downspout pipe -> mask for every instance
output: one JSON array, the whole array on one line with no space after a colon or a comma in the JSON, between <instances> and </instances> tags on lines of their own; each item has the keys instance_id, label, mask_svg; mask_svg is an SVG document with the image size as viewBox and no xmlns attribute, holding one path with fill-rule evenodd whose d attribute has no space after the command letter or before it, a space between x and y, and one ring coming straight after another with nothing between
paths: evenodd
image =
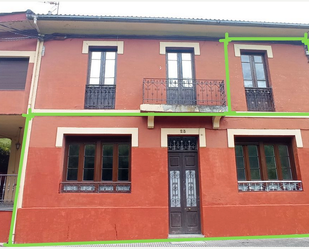
<instances>
[{"instance_id":1,"label":"downspout pipe","mask_svg":"<svg viewBox=\"0 0 309 249\"><path fill-rule=\"evenodd\" d=\"M12 216L11 227L9 237L9 244L14 244L15 242L16 222L17 212L19 208L22 208L23 196L25 180L27 162L30 140L32 126L32 122L31 118L28 122L28 116L27 118L24 133L24 138L26 137L25 144L23 140L23 145L26 147L22 150L24 154L20 156L20 160L18 174L20 175L19 180L17 184L18 189L16 189L17 199L16 203L14 205ZM37 42L35 60L33 70L30 90L28 103L27 110L29 110L29 108L34 109L36 94L38 86L38 82L40 70L41 61L44 41L40 38L38 38ZM16 196L15 199L16 201Z\"/></svg>"}]
</instances>

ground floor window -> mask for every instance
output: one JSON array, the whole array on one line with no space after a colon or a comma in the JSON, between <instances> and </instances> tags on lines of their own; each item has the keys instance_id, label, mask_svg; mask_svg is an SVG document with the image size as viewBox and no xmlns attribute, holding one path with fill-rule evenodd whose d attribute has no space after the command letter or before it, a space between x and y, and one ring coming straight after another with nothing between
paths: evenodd
<instances>
[{"instance_id":1,"label":"ground floor window","mask_svg":"<svg viewBox=\"0 0 309 249\"><path fill-rule=\"evenodd\" d=\"M130 184L131 146L131 137L100 137L66 136L66 144L64 164L64 173L61 191L66 192L130 192L131 188Z\"/></svg>"},{"instance_id":2,"label":"ground floor window","mask_svg":"<svg viewBox=\"0 0 309 249\"><path fill-rule=\"evenodd\" d=\"M235 150L237 175L240 191L248 191L252 190L254 191L289 190L302 190L301 182L297 180L297 175L293 150L291 143L291 138L262 138L254 137L256 138L239 137L235 139Z\"/></svg>"}]
</instances>

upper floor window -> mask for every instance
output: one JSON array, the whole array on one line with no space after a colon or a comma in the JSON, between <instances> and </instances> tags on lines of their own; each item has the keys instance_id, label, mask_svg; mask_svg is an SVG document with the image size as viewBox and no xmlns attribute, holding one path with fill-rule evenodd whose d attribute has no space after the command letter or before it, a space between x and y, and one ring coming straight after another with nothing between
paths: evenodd
<instances>
[{"instance_id":1,"label":"upper floor window","mask_svg":"<svg viewBox=\"0 0 309 249\"><path fill-rule=\"evenodd\" d=\"M117 53L116 49L104 49L106 50L98 49L92 49L89 54L89 62L88 83L86 87L85 104L85 109L115 109L115 101L116 69L116 59Z\"/></svg>"},{"instance_id":2,"label":"upper floor window","mask_svg":"<svg viewBox=\"0 0 309 249\"><path fill-rule=\"evenodd\" d=\"M67 137L66 153L64 163L64 181L63 186L75 186L80 187L78 183L83 184L89 184L89 182L97 183L89 186L91 186L100 192L105 192L99 190L100 186L105 186L105 188L110 188L115 191L119 183L125 183L130 191L130 156L130 139L127 137ZM62 189L68 193L67 189ZM71 184L68 182L74 182Z\"/></svg>"},{"instance_id":3,"label":"upper floor window","mask_svg":"<svg viewBox=\"0 0 309 249\"><path fill-rule=\"evenodd\" d=\"M117 52L115 51L114 51L95 50L90 52L90 70L88 84L93 85L114 85L115 83L116 61L116 56Z\"/></svg>"},{"instance_id":4,"label":"upper floor window","mask_svg":"<svg viewBox=\"0 0 309 249\"><path fill-rule=\"evenodd\" d=\"M269 84L267 69L265 61L264 54L256 53L255 54L251 53L241 53L241 60L243 76L245 89L246 93L247 105L249 111L274 111L274 104L272 90Z\"/></svg>"},{"instance_id":5,"label":"upper floor window","mask_svg":"<svg viewBox=\"0 0 309 249\"><path fill-rule=\"evenodd\" d=\"M168 73L167 71L168 79L171 81L170 86L177 86L178 84L177 85L178 80L181 80L186 82L188 84L184 84L184 86L188 87L193 85L189 83L188 82L192 81L193 77L193 57L192 53L188 52L172 52L172 51L167 53L167 63Z\"/></svg>"},{"instance_id":6,"label":"upper floor window","mask_svg":"<svg viewBox=\"0 0 309 249\"><path fill-rule=\"evenodd\" d=\"M28 69L29 59L27 58L0 58L0 90L24 90L25 88L27 73Z\"/></svg>"},{"instance_id":7,"label":"upper floor window","mask_svg":"<svg viewBox=\"0 0 309 249\"><path fill-rule=\"evenodd\" d=\"M245 54L241 53L242 72L243 70L244 86L247 87L264 88L268 87L268 83L265 64L264 57L262 54Z\"/></svg>"},{"instance_id":8,"label":"upper floor window","mask_svg":"<svg viewBox=\"0 0 309 249\"><path fill-rule=\"evenodd\" d=\"M255 191L260 191L264 190L268 191L273 190L298 190L299 186L298 183L292 181L297 179L294 158L292 151L291 145L288 139L280 138L282 139L266 138L236 138L235 143L235 150L237 173L238 181L248 181L252 182L240 186L245 187L251 187ZM264 185L262 181L266 181ZM268 185L269 181L272 185ZM244 191L242 188L240 190Z\"/></svg>"},{"instance_id":9,"label":"upper floor window","mask_svg":"<svg viewBox=\"0 0 309 249\"><path fill-rule=\"evenodd\" d=\"M167 104L186 105L195 105L196 103L195 85L193 80L194 76L194 70L193 53L190 51L176 51L170 50L172 51L167 51Z\"/></svg>"}]
</instances>

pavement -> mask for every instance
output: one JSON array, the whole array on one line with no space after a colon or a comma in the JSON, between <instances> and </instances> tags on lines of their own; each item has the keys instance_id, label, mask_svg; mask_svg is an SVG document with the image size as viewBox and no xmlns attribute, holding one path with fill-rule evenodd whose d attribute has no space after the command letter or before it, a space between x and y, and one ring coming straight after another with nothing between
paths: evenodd
<instances>
[{"instance_id":1,"label":"pavement","mask_svg":"<svg viewBox=\"0 0 309 249\"><path fill-rule=\"evenodd\" d=\"M225 240L199 241L177 242L165 242L143 243L131 243L109 244L73 245L67 246L56 246L59 247L305 247L309 248L309 237L303 238L290 238L268 239L255 239L233 240ZM0 242L0 248L2 245Z\"/></svg>"},{"instance_id":2,"label":"pavement","mask_svg":"<svg viewBox=\"0 0 309 249\"><path fill-rule=\"evenodd\" d=\"M236 240L226 240L200 241L178 242L166 242L144 243L139 243L117 244L109 244L87 245L82 245L68 246L71 247L305 247L309 248L309 238L308 237L304 238L291 238L269 239L258 239ZM59 246L62 247L69 247L67 246Z\"/></svg>"}]
</instances>

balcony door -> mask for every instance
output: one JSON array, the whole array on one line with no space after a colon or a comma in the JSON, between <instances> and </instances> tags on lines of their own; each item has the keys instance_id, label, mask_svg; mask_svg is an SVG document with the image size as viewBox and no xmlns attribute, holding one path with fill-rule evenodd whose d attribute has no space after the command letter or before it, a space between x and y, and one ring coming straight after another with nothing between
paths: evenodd
<instances>
[{"instance_id":1,"label":"balcony door","mask_svg":"<svg viewBox=\"0 0 309 249\"><path fill-rule=\"evenodd\" d=\"M168 137L168 157L169 179L169 234L201 234L200 213L199 188L197 146L197 138L193 137L182 137Z\"/></svg>"},{"instance_id":2,"label":"balcony door","mask_svg":"<svg viewBox=\"0 0 309 249\"><path fill-rule=\"evenodd\" d=\"M167 91L167 104L174 105L196 105L196 99L195 88L193 64L193 53L183 51L179 52L175 51L168 51L167 54L167 81L166 85Z\"/></svg>"},{"instance_id":3,"label":"balcony door","mask_svg":"<svg viewBox=\"0 0 309 249\"><path fill-rule=\"evenodd\" d=\"M248 111L274 111L274 105L273 100L272 89L269 85L267 74L267 70L264 56L263 54L241 53L241 59L243 75L247 102Z\"/></svg>"}]
</instances>

